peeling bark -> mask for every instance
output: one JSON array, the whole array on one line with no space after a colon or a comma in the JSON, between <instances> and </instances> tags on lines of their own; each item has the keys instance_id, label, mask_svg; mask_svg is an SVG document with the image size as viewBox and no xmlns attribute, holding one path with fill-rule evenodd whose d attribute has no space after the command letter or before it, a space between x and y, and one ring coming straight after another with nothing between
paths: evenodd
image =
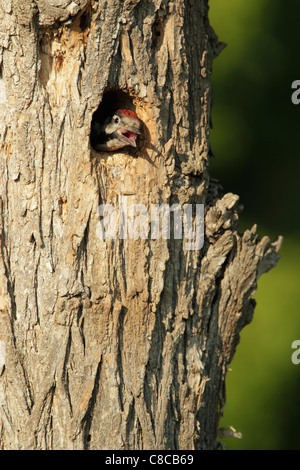
<instances>
[{"instance_id":1,"label":"peeling bark","mask_svg":"<svg viewBox=\"0 0 300 470\"><path fill-rule=\"evenodd\" d=\"M238 233L239 204L237 195L223 194L218 183L209 177L209 129L211 102L210 77L213 59L222 48L209 24L207 0L180 0L72 1L46 0L40 1L0 0L0 7L0 173L0 449L215 449L218 421L225 401L224 386L227 368L234 354L241 328L252 319L254 307L253 297L258 277L276 265L281 239L271 243L268 237L259 238L254 227L243 234ZM98 205L111 203L118 211L126 199L127 209L138 203L149 209L153 204L205 204L205 243L200 250L186 250L187 239L120 238L100 240ZM130 106L144 122L144 131L136 152L96 153L90 146L89 136L94 112L102 113L114 105Z\"/></svg>"}]
</instances>

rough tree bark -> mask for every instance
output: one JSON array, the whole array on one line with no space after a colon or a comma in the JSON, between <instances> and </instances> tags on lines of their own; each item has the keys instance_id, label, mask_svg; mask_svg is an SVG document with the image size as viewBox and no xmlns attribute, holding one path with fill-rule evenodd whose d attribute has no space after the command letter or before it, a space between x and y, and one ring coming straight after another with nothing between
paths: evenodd
<instances>
[{"instance_id":1,"label":"rough tree bark","mask_svg":"<svg viewBox=\"0 0 300 470\"><path fill-rule=\"evenodd\" d=\"M241 328L251 320L254 307L253 295L258 277L276 264L280 242L258 237L254 227L241 235L237 229L240 206L236 194L223 194L217 181L212 180L208 175L212 61L222 47L209 24L207 0L75 0L0 0L0 144L1 148L0 213L0 448L5 449L213 449L216 445L218 421L225 401L224 386L226 371L235 351ZM119 238L102 240L99 236L99 204L111 204L118 210L126 197L127 209L138 202L149 208L153 204L205 204L205 243L200 250L186 250L184 239ZM100 115L114 106L130 106L144 122L144 131L135 154L125 151L109 155L94 153L89 140L92 117L100 104Z\"/></svg>"}]
</instances>

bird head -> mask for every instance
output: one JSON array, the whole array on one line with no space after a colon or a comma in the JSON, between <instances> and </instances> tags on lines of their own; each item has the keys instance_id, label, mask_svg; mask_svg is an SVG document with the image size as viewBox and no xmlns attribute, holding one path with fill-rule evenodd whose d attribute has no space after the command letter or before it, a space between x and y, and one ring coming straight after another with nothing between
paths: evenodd
<instances>
[{"instance_id":1,"label":"bird head","mask_svg":"<svg viewBox=\"0 0 300 470\"><path fill-rule=\"evenodd\" d=\"M98 122L94 123L93 130L92 146L97 150L113 151L129 145L136 148L136 140L138 135L141 134L141 122L135 112L127 109L118 109L110 116L105 120L103 124L99 124Z\"/></svg>"}]
</instances>

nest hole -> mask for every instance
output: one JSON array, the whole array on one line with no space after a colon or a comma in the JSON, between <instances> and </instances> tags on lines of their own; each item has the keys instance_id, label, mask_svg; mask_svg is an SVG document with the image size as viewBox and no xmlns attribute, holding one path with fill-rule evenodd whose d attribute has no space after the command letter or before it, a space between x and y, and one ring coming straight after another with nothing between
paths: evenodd
<instances>
[{"instance_id":1,"label":"nest hole","mask_svg":"<svg viewBox=\"0 0 300 470\"><path fill-rule=\"evenodd\" d=\"M102 101L101 102L97 109L93 114L92 123L97 122L103 123L108 116L112 115L118 109L123 108L130 109L135 112L135 107L128 93L124 92L120 90L109 90L104 92Z\"/></svg>"},{"instance_id":2,"label":"nest hole","mask_svg":"<svg viewBox=\"0 0 300 470\"><path fill-rule=\"evenodd\" d=\"M90 143L93 149L94 147L94 134L93 130L97 124L103 124L106 119L110 116L113 116L114 112L119 109L127 109L138 113L131 97L130 94L124 91L116 89L110 89L105 91L101 102L96 110L93 114L91 125ZM138 149L140 146L138 144Z\"/></svg>"}]
</instances>

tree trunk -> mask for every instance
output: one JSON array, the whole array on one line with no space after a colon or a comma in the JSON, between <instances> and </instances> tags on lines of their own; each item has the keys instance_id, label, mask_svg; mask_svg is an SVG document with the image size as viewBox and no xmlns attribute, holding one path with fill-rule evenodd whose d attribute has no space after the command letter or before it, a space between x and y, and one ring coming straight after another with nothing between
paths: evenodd
<instances>
[{"instance_id":1,"label":"tree trunk","mask_svg":"<svg viewBox=\"0 0 300 470\"><path fill-rule=\"evenodd\" d=\"M218 421L225 401L224 388L225 375L239 339L240 329L252 319L257 278L277 263L280 239L273 243L266 237L260 239L253 228L242 235L237 232L239 205L237 195L222 193L220 185L208 175L212 61L222 47L208 23L208 0L148 0L82 0L62 2L58 0L0 0L0 144L1 148L0 213L0 449L212 449L216 447ZM90 146L91 123L95 112L99 116L120 107L128 107L136 112L144 125L137 149L97 153ZM192 207L194 229L200 219L202 204L205 212L204 233L193 246L187 232L175 226L176 213L170 223L170 236L154 236L148 215L159 209ZM105 221L116 221L117 233L103 239ZM116 218L104 216L108 208L113 208Z\"/></svg>"}]
</instances>

